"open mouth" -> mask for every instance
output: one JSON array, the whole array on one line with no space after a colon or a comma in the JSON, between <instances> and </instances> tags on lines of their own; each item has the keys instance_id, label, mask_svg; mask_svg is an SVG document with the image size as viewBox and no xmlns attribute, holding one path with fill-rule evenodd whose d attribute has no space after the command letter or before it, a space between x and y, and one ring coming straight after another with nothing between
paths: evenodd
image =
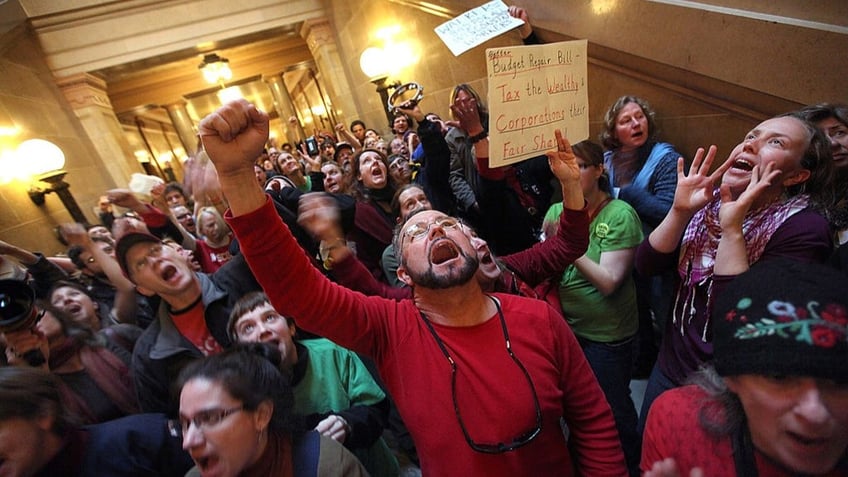
<instances>
[{"instance_id":1,"label":"open mouth","mask_svg":"<svg viewBox=\"0 0 848 477\"><path fill-rule=\"evenodd\" d=\"M747 171L752 171L754 167L752 163L746 160L742 159L738 159L733 162L732 168Z\"/></svg>"},{"instance_id":2,"label":"open mouth","mask_svg":"<svg viewBox=\"0 0 848 477\"><path fill-rule=\"evenodd\" d=\"M69 304L66 308L67 312L73 315L77 314L82 310L82 306L77 303Z\"/></svg>"},{"instance_id":3,"label":"open mouth","mask_svg":"<svg viewBox=\"0 0 848 477\"><path fill-rule=\"evenodd\" d=\"M262 339L260 337L260 341L263 343L269 344L275 346L273 347L278 347L279 345L279 340L280 339L268 337L270 338Z\"/></svg>"},{"instance_id":4,"label":"open mouth","mask_svg":"<svg viewBox=\"0 0 848 477\"><path fill-rule=\"evenodd\" d=\"M160 275L163 280L168 281L172 279L177 273L177 268L171 265L166 265L162 270Z\"/></svg>"},{"instance_id":5,"label":"open mouth","mask_svg":"<svg viewBox=\"0 0 848 477\"><path fill-rule=\"evenodd\" d=\"M448 239L443 238L436 241L430 248L430 262L436 265L444 263L459 256L459 251L454 243Z\"/></svg>"},{"instance_id":6,"label":"open mouth","mask_svg":"<svg viewBox=\"0 0 848 477\"><path fill-rule=\"evenodd\" d=\"M211 456L206 456L198 457L194 459L201 472L201 474L205 474L219 462L219 459L215 456Z\"/></svg>"},{"instance_id":7,"label":"open mouth","mask_svg":"<svg viewBox=\"0 0 848 477\"><path fill-rule=\"evenodd\" d=\"M493 263L494 261L491 254L489 253L484 253L480 258L480 264L485 265Z\"/></svg>"}]
</instances>

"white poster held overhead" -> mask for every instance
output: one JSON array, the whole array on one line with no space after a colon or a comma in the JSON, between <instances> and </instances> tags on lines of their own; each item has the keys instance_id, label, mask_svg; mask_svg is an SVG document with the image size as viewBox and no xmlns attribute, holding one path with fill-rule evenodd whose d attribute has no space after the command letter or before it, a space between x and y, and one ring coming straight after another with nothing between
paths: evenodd
<instances>
[{"instance_id":1,"label":"white poster held overhead","mask_svg":"<svg viewBox=\"0 0 848 477\"><path fill-rule=\"evenodd\" d=\"M516 163L557 148L553 129L560 129L563 135L573 144L588 138L587 40L578 40L542 45L508 47L487 49L489 128L489 161L491 168Z\"/></svg>"},{"instance_id":2,"label":"white poster held overhead","mask_svg":"<svg viewBox=\"0 0 848 477\"><path fill-rule=\"evenodd\" d=\"M459 16L436 27L435 31L456 57L468 50L483 43L488 40L524 24L523 21L509 15L507 5L501 0L493 0L481 6L468 11Z\"/></svg>"}]
</instances>

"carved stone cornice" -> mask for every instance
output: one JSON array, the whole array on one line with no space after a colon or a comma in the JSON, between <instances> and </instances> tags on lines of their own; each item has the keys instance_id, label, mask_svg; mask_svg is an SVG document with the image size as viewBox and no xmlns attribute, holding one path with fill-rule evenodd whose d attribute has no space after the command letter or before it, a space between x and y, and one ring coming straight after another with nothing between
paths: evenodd
<instances>
[{"instance_id":1,"label":"carved stone cornice","mask_svg":"<svg viewBox=\"0 0 848 477\"><path fill-rule=\"evenodd\" d=\"M56 79L55 82L64 95L71 106L74 109L92 106L98 106L113 109L107 93L107 85L105 81L93 75L86 73L82 73L66 77Z\"/></svg>"},{"instance_id":2,"label":"carved stone cornice","mask_svg":"<svg viewBox=\"0 0 848 477\"><path fill-rule=\"evenodd\" d=\"M324 45L334 44L335 40L328 18L319 18L304 21L300 30L301 37L305 40L310 51L314 54L317 49Z\"/></svg>"}]
</instances>

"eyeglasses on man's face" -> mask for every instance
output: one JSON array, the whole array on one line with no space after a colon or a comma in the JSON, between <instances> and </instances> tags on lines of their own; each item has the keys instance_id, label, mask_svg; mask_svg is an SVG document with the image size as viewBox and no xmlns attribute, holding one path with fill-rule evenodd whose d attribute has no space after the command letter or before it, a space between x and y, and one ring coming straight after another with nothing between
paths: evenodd
<instances>
[{"instance_id":1,"label":"eyeglasses on man's face","mask_svg":"<svg viewBox=\"0 0 848 477\"><path fill-rule=\"evenodd\" d=\"M169 432L173 437L185 436L188 432L192 423L198 431L204 432L217 426L228 417L236 413L244 410L244 406L232 407L234 408L225 409L215 408L201 411L191 418L182 416L177 420L168 420L168 426Z\"/></svg>"},{"instance_id":2,"label":"eyeglasses on man's face","mask_svg":"<svg viewBox=\"0 0 848 477\"><path fill-rule=\"evenodd\" d=\"M409 237L411 242L424 235L429 231L431 226L435 225L440 227L443 229L451 229L455 228L459 225L459 221L453 217L446 216L442 217L439 217L429 222L422 221L413 223L407 226L404 231L405 236Z\"/></svg>"},{"instance_id":3,"label":"eyeglasses on man's face","mask_svg":"<svg viewBox=\"0 0 848 477\"><path fill-rule=\"evenodd\" d=\"M405 158L397 158L391 163L389 167L391 171L396 171L406 166L409 162L409 160Z\"/></svg>"}]
</instances>

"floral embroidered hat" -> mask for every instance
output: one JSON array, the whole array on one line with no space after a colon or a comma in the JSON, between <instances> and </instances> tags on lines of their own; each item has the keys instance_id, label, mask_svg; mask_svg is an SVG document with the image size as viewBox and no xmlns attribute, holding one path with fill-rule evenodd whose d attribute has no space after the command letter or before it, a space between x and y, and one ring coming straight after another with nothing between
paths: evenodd
<instances>
[{"instance_id":1,"label":"floral embroidered hat","mask_svg":"<svg viewBox=\"0 0 848 477\"><path fill-rule=\"evenodd\" d=\"M848 383L848 276L824 265L802 263L779 259L756 264L748 271L738 277L718 296L713 310L714 352L715 369L722 376L747 374L799 376L815 377Z\"/></svg>"}]
</instances>

